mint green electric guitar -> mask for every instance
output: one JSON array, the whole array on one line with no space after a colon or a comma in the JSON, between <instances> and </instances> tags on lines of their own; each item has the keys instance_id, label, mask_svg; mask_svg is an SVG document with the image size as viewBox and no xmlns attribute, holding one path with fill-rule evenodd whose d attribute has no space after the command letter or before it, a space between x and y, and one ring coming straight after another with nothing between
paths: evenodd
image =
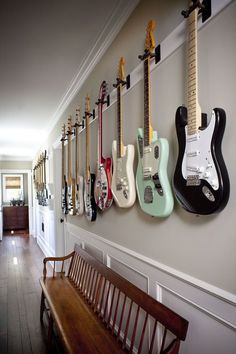
<instances>
[{"instance_id":1,"label":"mint green electric guitar","mask_svg":"<svg viewBox=\"0 0 236 354\"><path fill-rule=\"evenodd\" d=\"M174 203L173 201L173 197L167 173L167 168L169 153L169 145L167 140L163 138L158 138L157 132L153 130L151 125L150 110L150 59L154 56L153 51L155 47L153 32L155 26L154 21L150 21L148 25L147 32L144 55L140 56L140 59L144 61L144 128L139 128L138 131L137 141L138 149L138 164L136 178L136 184L138 197L141 209L146 213L152 216L163 217L167 217L172 212Z\"/></svg>"}]
</instances>

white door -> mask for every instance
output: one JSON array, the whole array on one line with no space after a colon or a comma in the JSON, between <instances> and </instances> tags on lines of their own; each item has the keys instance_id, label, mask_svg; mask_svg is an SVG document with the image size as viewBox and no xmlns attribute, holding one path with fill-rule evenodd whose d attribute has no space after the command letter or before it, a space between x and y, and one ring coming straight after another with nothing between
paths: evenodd
<instances>
[{"instance_id":1,"label":"white door","mask_svg":"<svg viewBox=\"0 0 236 354\"><path fill-rule=\"evenodd\" d=\"M3 229L3 219L2 215L3 217L2 210L2 175L0 172L0 241L2 241Z\"/></svg>"},{"instance_id":2,"label":"white door","mask_svg":"<svg viewBox=\"0 0 236 354\"><path fill-rule=\"evenodd\" d=\"M56 256L60 256L65 255L65 247L64 228L65 216L62 212L61 205L61 173L62 163L61 158L62 160L61 154L62 152L60 148L57 148L53 150L53 171L54 193L54 198L55 214L54 212L55 218L55 225L56 239L55 252Z\"/></svg>"}]
</instances>

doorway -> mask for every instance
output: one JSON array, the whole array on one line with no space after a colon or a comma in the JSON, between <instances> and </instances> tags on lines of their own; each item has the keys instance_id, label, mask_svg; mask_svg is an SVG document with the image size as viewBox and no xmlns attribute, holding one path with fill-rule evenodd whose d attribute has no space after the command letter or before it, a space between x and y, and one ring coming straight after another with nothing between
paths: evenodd
<instances>
[{"instance_id":1,"label":"doorway","mask_svg":"<svg viewBox=\"0 0 236 354\"><path fill-rule=\"evenodd\" d=\"M2 236L6 235L10 235L14 236L19 235L29 236L32 232L32 195L31 170L0 170L0 240L2 240Z\"/></svg>"}]
</instances>

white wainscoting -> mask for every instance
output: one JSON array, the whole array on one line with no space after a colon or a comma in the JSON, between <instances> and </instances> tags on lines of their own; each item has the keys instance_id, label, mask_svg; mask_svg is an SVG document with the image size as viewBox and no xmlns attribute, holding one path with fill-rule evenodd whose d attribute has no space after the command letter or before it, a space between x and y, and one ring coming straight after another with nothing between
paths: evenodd
<instances>
[{"instance_id":1,"label":"white wainscoting","mask_svg":"<svg viewBox=\"0 0 236 354\"><path fill-rule=\"evenodd\" d=\"M90 253L117 272L161 302L175 311L184 317L189 321L189 328L186 341L182 343L181 350L182 354L236 354L236 305L235 296L198 280L168 267L114 243L74 225L69 223L65 223L65 248L67 253L72 252L75 242L79 244Z\"/></svg>"},{"instance_id":2,"label":"white wainscoting","mask_svg":"<svg viewBox=\"0 0 236 354\"><path fill-rule=\"evenodd\" d=\"M36 230L37 242L39 246L42 250L46 257L47 256L55 256L55 251L56 247L55 242L55 237L54 216L54 211L49 209L49 208L44 206L36 205Z\"/></svg>"}]
</instances>

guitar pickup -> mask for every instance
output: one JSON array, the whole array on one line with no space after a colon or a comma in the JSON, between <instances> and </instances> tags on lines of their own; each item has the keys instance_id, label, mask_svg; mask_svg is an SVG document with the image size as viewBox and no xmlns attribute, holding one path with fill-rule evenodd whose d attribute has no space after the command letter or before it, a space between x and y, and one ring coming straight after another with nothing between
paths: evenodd
<instances>
[{"instance_id":1,"label":"guitar pickup","mask_svg":"<svg viewBox=\"0 0 236 354\"><path fill-rule=\"evenodd\" d=\"M200 151L196 150L198 151L187 152L187 157L195 157L199 155L200 153Z\"/></svg>"}]
</instances>

